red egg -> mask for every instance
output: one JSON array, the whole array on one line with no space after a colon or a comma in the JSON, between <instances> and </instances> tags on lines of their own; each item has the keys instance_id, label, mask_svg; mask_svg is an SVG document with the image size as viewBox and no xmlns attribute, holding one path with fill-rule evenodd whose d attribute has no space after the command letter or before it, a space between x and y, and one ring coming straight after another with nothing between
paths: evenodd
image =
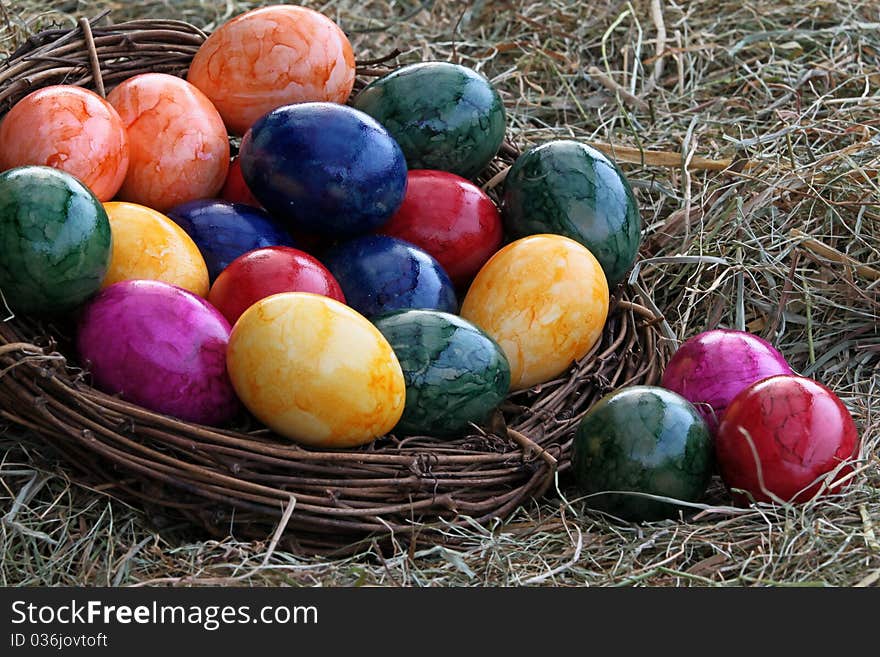
<instances>
[{"instance_id":1,"label":"red egg","mask_svg":"<svg viewBox=\"0 0 880 657\"><path fill-rule=\"evenodd\" d=\"M123 182L129 165L129 146L125 128L116 110L105 100L93 92L79 87L67 85L54 85L32 92L16 103L0 124L0 171L24 165L44 165L62 170L78 178L102 201L108 201L116 194Z\"/></svg>"},{"instance_id":2,"label":"red egg","mask_svg":"<svg viewBox=\"0 0 880 657\"><path fill-rule=\"evenodd\" d=\"M187 201L214 197L222 188L229 166L230 156L228 136L221 117L208 98L194 86L175 76L159 73L146 73L127 79L109 93L108 100L118 112L126 128L130 147L130 164L119 194L120 199L144 205L161 212Z\"/></svg>"},{"instance_id":3,"label":"red egg","mask_svg":"<svg viewBox=\"0 0 880 657\"><path fill-rule=\"evenodd\" d=\"M227 201L235 203L239 203L255 207L262 207L258 200L254 197L244 180L241 170L240 159L237 157L232 160L223 186L220 193L221 198Z\"/></svg>"},{"instance_id":4,"label":"red egg","mask_svg":"<svg viewBox=\"0 0 880 657\"><path fill-rule=\"evenodd\" d=\"M315 258L297 249L279 246L253 250L235 259L218 277L211 288L208 299L227 319L232 324L252 305L265 297L284 292L309 292L326 296L345 304L345 297L339 284L330 272Z\"/></svg>"},{"instance_id":5,"label":"red egg","mask_svg":"<svg viewBox=\"0 0 880 657\"><path fill-rule=\"evenodd\" d=\"M413 170L408 173L407 191L402 205L394 216L379 229L380 233L408 241L424 250L437 259L456 285L465 284L473 278L482 266L501 246L503 231L499 212L490 198L471 182L454 174L431 170Z\"/></svg>"},{"instance_id":6,"label":"red egg","mask_svg":"<svg viewBox=\"0 0 880 657\"><path fill-rule=\"evenodd\" d=\"M779 375L765 379L746 388L734 398L722 418L716 439L716 454L720 472L727 488L744 490L748 495L734 492L734 499L739 503L747 503L749 495L756 501L805 502L822 491L824 480L823 475L836 471L835 482L852 470L851 465L844 463L857 455L859 437L851 415L839 398L825 386L813 380L793 375Z\"/></svg>"}]
</instances>

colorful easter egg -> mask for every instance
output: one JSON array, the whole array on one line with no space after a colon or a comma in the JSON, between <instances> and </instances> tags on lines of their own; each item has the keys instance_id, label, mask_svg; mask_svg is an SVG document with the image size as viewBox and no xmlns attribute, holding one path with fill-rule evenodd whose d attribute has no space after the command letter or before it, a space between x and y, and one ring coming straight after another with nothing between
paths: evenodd
<instances>
[{"instance_id":1,"label":"colorful easter egg","mask_svg":"<svg viewBox=\"0 0 880 657\"><path fill-rule=\"evenodd\" d=\"M108 202L103 205L109 218L113 239L113 249L109 267L102 285L106 287L121 281L139 279L156 280L180 287L205 298L209 290L208 271L204 259L192 239L171 219L159 212L138 204L123 202Z\"/></svg>"},{"instance_id":2,"label":"colorful easter egg","mask_svg":"<svg viewBox=\"0 0 880 657\"><path fill-rule=\"evenodd\" d=\"M348 236L373 230L389 219L402 203L406 186L406 163L398 145L379 124L363 113L349 107L327 103L306 103L281 107L260 118L242 140L240 153L242 172L249 188L264 207L274 216L283 217L299 230L322 235Z\"/></svg>"},{"instance_id":3,"label":"colorful easter egg","mask_svg":"<svg viewBox=\"0 0 880 657\"><path fill-rule=\"evenodd\" d=\"M641 221L636 201L626 177L615 164L600 152L584 144L568 140L548 142L531 149L517 159L506 177L502 209L505 228L515 237L539 233L556 233L572 238L587 247L599 259L611 287L621 282L634 263L640 244Z\"/></svg>"},{"instance_id":4,"label":"colorful easter egg","mask_svg":"<svg viewBox=\"0 0 880 657\"><path fill-rule=\"evenodd\" d=\"M0 292L5 306L16 313L60 313L79 305L99 289L110 261L111 249L111 231L106 212L99 201L87 187L72 175L53 168L38 166L23 166L0 173ZM0 305L0 313L6 314L5 308Z\"/></svg>"},{"instance_id":5,"label":"colorful easter egg","mask_svg":"<svg viewBox=\"0 0 880 657\"><path fill-rule=\"evenodd\" d=\"M87 367L97 388L153 411L200 424L218 425L232 419L239 407L226 371L225 357L230 330L229 322L203 299L183 289L158 281L137 280L121 282L104 289L86 306L79 320L77 346L80 357Z\"/></svg>"},{"instance_id":6,"label":"colorful easter egg","mask_svg":"<svg viewBox=\"0 0 880 657\"><path fill-rule=\"evenodd\" d=\"M601 337L609 307L609 291L601 266L589 250L573 240L557 235L536 235L512 242L494 255L479 272L470 287L461 308L461 316L477 325L500 344L510 363L512 389L518 390L548 381L562 373L575 361L585 356Z\"/></svg>"},{"instance_id":7,"label":"colorful easter egg","mask_svg":"<svg viewBox=\"0 0 880 657\"><path fill-rule=\"evenodd\" d=\"M351 104L373 117L386 128L402 147L409 169L430 169L447 171L472 179L485 168L496 154L504 138L506 123L505 111L499 95L489 82L477 72L464 66L446 62L423 62L402 67L374 81L358 94Z\"/></svg>"},{"instance_id":8,"label":"colorful easter egg","mask_svg":"<svg viewBox=\"0 0 880 657\"><path fill-rule=\"evenodd\" d=\"M494 203L482 190L463 178L447 172L427 170L414 170L409 172L406 193L402 204L393 217L380 228L379 232L408 241L424 250L437 259L456 285L463 285L470 281L485 263L501 246L503 233L500 215Z\"/></svg>"},{"instance_id":9,"label":"colorful easter egg","mask_svg":"<svg viewBox=\"0 0 880 657\"><path fill-rule=\"evenodd\" d=\"M239 257L223 270L212 285L208 299L233 325L245 310L258 301L272 295L285 292L306 292L323 295L345 303L345 297L339 284L330 272L315 258L299 250L283 246L276 246L253 250Z\"/></svg>"},{"instance_id":10,"label":"colorful easter egg","mask_svg":"<svg viewBox=\"0 0 880 657\"><path fill-rule=\"evenodd\" d=\"M130 147L130 161L126 177L119 191L119 199L140 204L162 211L187 201L215 196L223 185L229 165L230 155L228 136L222 120L208 98L192 85L175 76L159 73L145 73L125 80L110 92L107 99L119 114L126 129Z\"/></svg>"},{"instance_id":11,"label":"colorful easter egg","mask_svg":"<svg viewBox=\"0 0 880 657\"><path fill-rule=\"evenodd\" d=\"M234 203L239 203L255 207L261 207L260 203L253 195L245 182L241 170L240 159L236 156L231 162L226 178L220 192L220 197L224 200Z\"/></svg>"},{"instance_id":12,"label":"colorful easter egg","mask_svg":"<svg viewBox=\"0 0 880 657\"><path fill-rule=\"evenodd\" d=\"M328 448L343 448L366 444L391 430L400 418L405 403L405 383L399 362L387 341L369 321L344 304L324 296L300 292L273 295L254 304L236 322L230 339L227 362L233 386L244 404L257 418L277 433L305 445Z\"/></svg>"},{"instance_id":13,"label":"colorful easter egg","mask_svg":"<svg viewBox=\"0 0 880 657\"><path fill-rule=\"evenodd\" d=\"M353 87L355 75L355 61L351 45L342 30L328 17L301 6L282 5L255 9L235 17L215 30L201 46L192 61L187 79L207 95L216 106L231 133L242 135L262 115L283 105L313 101L345 103Z\"/></svg>"},{"instance_id":14,"label":"colorful easter egg","mask_svg":"<svg viewBox=\"0 0 880 657\"><path fill-rule=\"evenodd\" d=\"M764 378L779 374L791 374L792 370L782 355L769 343L757 336L743 331L717 329L698 334L684 342L669 361L663 375L661 385L681 395L694 404L714 433L725 410L736 395L746 387Z\"/></svg>"},{"instance_id":15,"label":"colorful easter egg","mask_svg":"<svg viewBox=\"0 0 880 657\"><path fill-rule=\"evenodd\" d=\"M509 363L497 343L470 322L451 314L426 310L407 310L379 317L374 323L393 348L402 368L406 386L406 400L403 414L394 431L397 435L456 436L473 430L471 424L482 424L507 395L510 381Z\"/></svg>"},{"instance_id":16,"label":"colorful easter egg","mask_svg":"<svg viewBox=\"0 0 880 657\"><path fill-rule=\"evenodd\" d=\"M295 242L287 231L263 210L251 206L210 199L201 199L176 206L168 211L168 216L178 224L195 242L202 254L208 267L209 276L212 281L237 257L255 249L270 246L295 246Z\"/></svg>"},{"instance_id":17,"label":"colorful easter egg","mask_svg":"<svg viewBox=\"0 0 880 657\"><path fill-rule=\"evenodd\" d=\"M382 235L370 235L354 239L332 249L325 254L322 260L341 286L348 304L360 313L371 318L384 313L407 309L432 309L452 313L457 311L458 305L453 284L438 262L424 251L402 240Z\"/></svg>"},{"instance_id":18,"label":"colorful easter egg","mask_svg":"<svg viewBox=\"0 0 880 657\"><path fill-rule=\"evenodd\" d=\"M798 503L807 501L824 491L825 475L834 472L833 482L853 471L848 461L857 456L859 440L857 429L849 412L840 399L828 388L813 380L788 374L766 378L742 390L733 400L722 417L716 438L716 452L719 469L725 484L730 488L737 503L781 501ZM831 487L833 491L840 490L841 485Z\"/></svg>"},{"instance_id":19,"label":"colorful easter egg","mask_svg":"<svg viewBox=\"0 0 880 657\"><path fill-rule=\"evenodd\" d=\"M572 470L579 489L586 496L587 506L630 520L654 520L675 515L683 507L630 492L671 498L685 502L697 502L704 494L711 478L713 463L713 446L709 429L693 405L677 394L659 387L647 386L635 386L620 389L605 396L590 409L578 425L574 440Z\"/></svg>"},{"instance_id":20,"label":"colorful easter egg","mask_svg":"<svg viewBox=\"0 0 880 657\"><path fill-rule=\"evenodd\" d=\"M129 162L129 146L125 128L116 110L105 100L93 92L79 87L67 85L54 85L32 92L16 103L0 123L0 170L26 165L43 165L60 169L76 177L88 187L100 201L110 200L118 191L125 177Z\"/></svg>"}]
</instances>

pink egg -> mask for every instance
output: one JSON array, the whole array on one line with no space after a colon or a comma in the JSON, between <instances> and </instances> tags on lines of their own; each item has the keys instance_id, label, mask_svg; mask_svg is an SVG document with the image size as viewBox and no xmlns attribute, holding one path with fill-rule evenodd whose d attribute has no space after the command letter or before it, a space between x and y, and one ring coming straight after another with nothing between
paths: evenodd
<instances>
[{"instance_id":1,"label":"pink egg","mask_svg":"<svg viewBox=\"0 0 880 657\"><path fill-rule=\"evenodd\" d=\"M681 395L694 404L714 433L726 408L738 393L759 380L779 374L791 374L792 370L780 352L763 339L747 332L723 329L717 329L701 333L684 342L670 360L663 375L661 385Z\"/></svg>"},{"instance_id":2,"label":"pink egg","mask_svg":"<svg viewBox=\"0 0 880 657\"><path fill-rule=\"evenodd\" d=\"M79 322L77 346L80 357L90 373L96 387L150 410L200 424L219 425L231 419L239 408L226 368L226 352L231 329L225 318L205 300L181 288L159 281L131 280L114 284L101 291L84 309Z\"/></svg>"},{"instance_id":3,"label":"pink egg","mask_svg":"<svg viewBox=\"0 0 880 657\"><path fill-rule=\"evenodd\" d=\"M214 197L223 186L230 162L229 140L223 121L209 99L193 85L175 76L159 73L146 73L127 79L110 92L107 99L116 110L126 128L130 149L130 160L127 174L119 192L119 199L140 204L162 212L176 205L193 200Z\"/></svg>"}]
</instances>

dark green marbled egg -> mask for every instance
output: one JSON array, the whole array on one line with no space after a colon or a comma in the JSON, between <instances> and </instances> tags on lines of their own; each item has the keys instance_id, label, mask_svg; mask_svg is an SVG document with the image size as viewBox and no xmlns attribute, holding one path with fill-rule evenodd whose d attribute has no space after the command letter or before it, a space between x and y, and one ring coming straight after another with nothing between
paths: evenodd
<instances>
[{"instance_id":1,"label":"dark green marbled egg","mask_svg":"<svg viewBox=\"0 0 880 657\"><path fill-rule=\"evenodd\" d=\"M108 266L111 252L111 235L108 217L102 205L89 189L75 177L54 168L35 166L26 166L7 170L0 175L0 287L7 303L14 312L43 314L63 312L79 305L99 289Z\"/></svg>"},{"instance_id":2,"label":"dark green marbled egg","mask_svg":"<svg viewBox=\"0 0 880 657\"><path fill-rule=\"evenodd\" d=\"M634 262L640 245L641 221L636 200L624 175L616 165L598 150L572 140L560 140L546 143L529 150L519 157L511 168L505 181L502 211L505 227L514 238L533 234L552 233L564 235L581 243L593 253L600 263L611 287L622 281Z\"/></svg>"},{"instance_id":3,"label":"dark green marbled egg","mask_svg":"<svg viewBox=\"0 0 880 657\"><path fill-rule=\"evenodd\" d=\"M406 383L406 398L404 412L394 432L403 435L451 436L461 434L469 429L469 423L482 424L507 395L510 383L510 371L508 361L498 344L473 324L455 315L434 310L407 310L381 316L373 322L391 345L401 365Z\"/></svg>"},{"instance_id":4,"label":"dark green marbled egg","mask_svg":"<svg viewBox=\"0 0 880 657\"><path fill-rule=\"evenodd\" d=\"M607 491L632 491L694 502L700 499L708 486L713 467L713 444L708 427L694 406L677 394L659 387L647 386L633 386L615 391L604 397L584 416L577 429L573 447L573 472L582 494L592 494ZM588 506L631 520L653 520L673 516L683 507L638 495L604 494L586 498Z\"/></svg>"},{"instance_id":5,"label":"dark green marbled egg","mask_svg":"<svg viewBox=\"0 0 880 657\"><path fill-rule=\"evenodd\" d=\"M468 178L474 178L495 156L504 138L506 121L503 105L497 92L486 79L472 69L448 62L426 62L405 66L372 82L353 101L354 107L370 115L386 128L403 149L409 169L429 169L447 171Z\"/></svg>"}]
</instances>

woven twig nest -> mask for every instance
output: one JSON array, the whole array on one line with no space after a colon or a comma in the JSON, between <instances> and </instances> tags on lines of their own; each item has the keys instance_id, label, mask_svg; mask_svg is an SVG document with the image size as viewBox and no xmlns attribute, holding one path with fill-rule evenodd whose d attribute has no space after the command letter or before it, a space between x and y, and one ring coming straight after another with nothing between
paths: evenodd
<instances>
[{"instance_id":1,"label":"woven twig nest","mask_svg":"<svg viewBox=\"0 0 880 657\"><path fill-rule=\"evenodd\" d=\"M91 388L88 375L72 358L70 325L17 316L0 322L0 418L53 444L82 479L140 505L161 505L167 513L178 513L220 533L265 537L283 516L291 548L312 552L354 549L360 539L418 534L420 541L438 541L450 533L431 529L474 520L482 524L507 516L520 505L543 494L570 465L572 437L577 421L601 395L621 385L656 382L667 354L657 330L657 317L624 286L613 293L611 310L601 342L562 377L536 388L511 395L490 424L455 439L385 437L364 448L333 452L304 449L259 428L245 432L202 427L157 414ZM183 75L206 34L184 22L165 20L143 20L97 27L81 20L79 29L46 31L33 37L0 68L0 116L31 90L52 84L77 84L100 92L133 75L151 71ZM491 186L518 153L508 143L480 179ZM360 79L383 72L373 63L358 68Z\"/></svg>"}]
</instances>

